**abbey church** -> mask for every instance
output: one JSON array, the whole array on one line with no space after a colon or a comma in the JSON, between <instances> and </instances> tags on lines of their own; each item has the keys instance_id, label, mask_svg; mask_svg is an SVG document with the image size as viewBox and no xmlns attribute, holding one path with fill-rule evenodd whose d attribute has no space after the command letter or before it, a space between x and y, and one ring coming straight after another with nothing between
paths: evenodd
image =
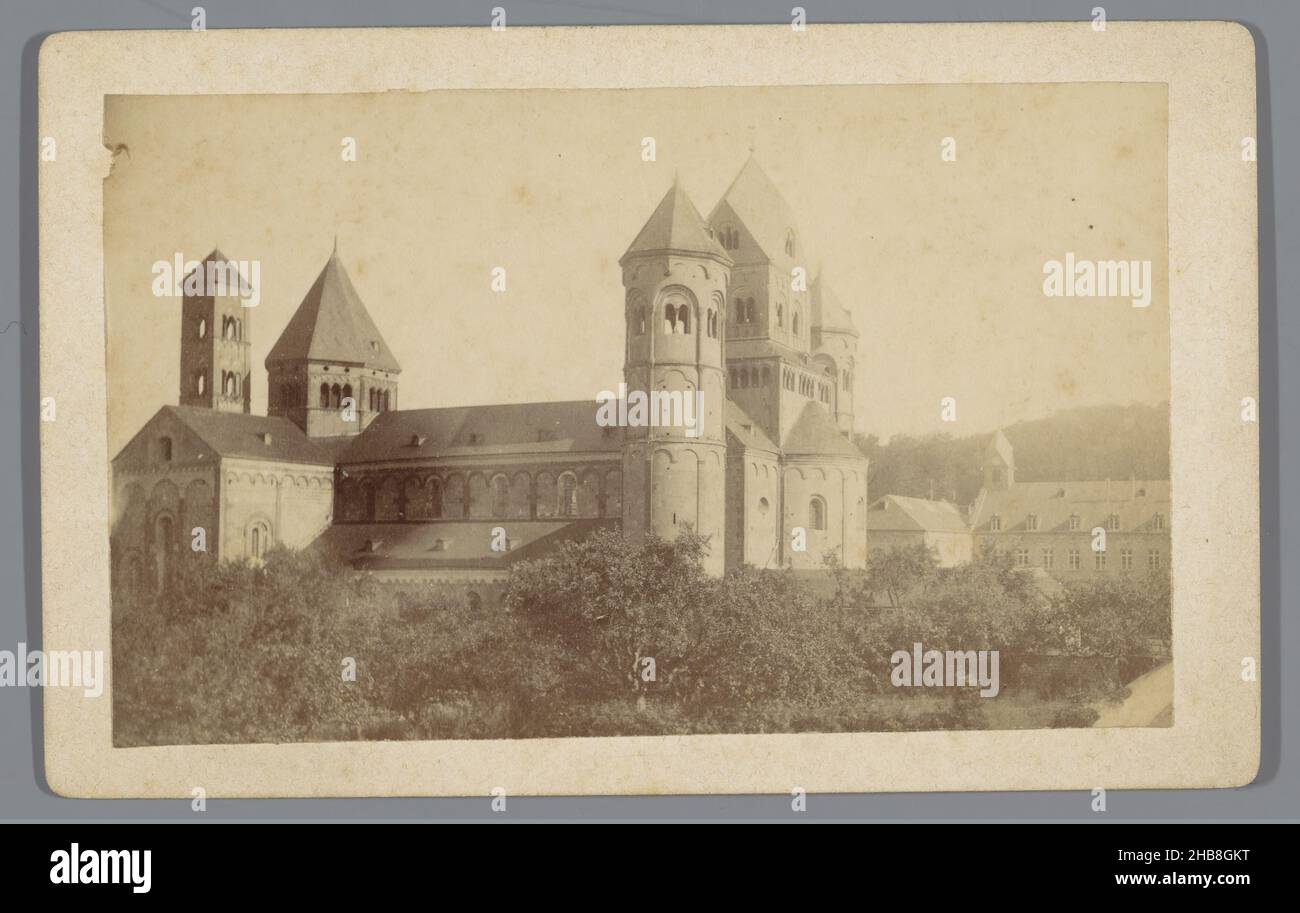
<instances>
[{"instance_id":1,"label":"abbey church","mask_svg":"<svg viewBox=\"0 0 1300 913\"><path fill-rule=\"evenodd\" d=\"M650 533L669 540L689 528L708 537L707 569L716 574L747 564L762 568L819 569L828 553L849 567L864 567L867 553L867 461L852 443L854 374L859 335L852 318L820 276L805 277L810 257L789 206L752 156L706 219L675 180L620 260L625 291L621 309L626 331L624 381L629 391L681 392L704 403L698 426L601 427L595 400L402 410L399 401L400 366L334 250L266 358L268 416L251 415L253 313L234 293L182 297L179 404L163 406L113 459L112 559L116 586L152 589L165 582L181 555L194 550L222 560L259 560L271 546L322 547L350 565L389 579L437 580L477 590L503 581L512 563L545 555L559 543L609 527L636 541ZM565 352L552 352L555 370L563 371ZM204 262L228 263L218 250Z\"/></svg>"}]
</instances>

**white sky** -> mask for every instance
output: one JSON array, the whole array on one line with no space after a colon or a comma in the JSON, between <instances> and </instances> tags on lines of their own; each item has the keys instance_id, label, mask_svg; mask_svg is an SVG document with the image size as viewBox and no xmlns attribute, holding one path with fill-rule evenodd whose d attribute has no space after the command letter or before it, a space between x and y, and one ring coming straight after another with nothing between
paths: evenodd
<instances>
[{"instance_id":1,"label":"white sky","mask_svg":"<svg viewBox=\"0 0 1300 913\"><path fill-rule=\"evenodd\" d=\"M1092 84L1064 86L821 87L619 90L449 91L374 95L114 97L106 101L106 143L127 145L104 188L111 453L163 404L177 402L179 300L151 296L151 264L177 252L198 260L218 245L230 258L262 260L262 301L253 314L253 410L266 410L265 356L329 256L335 233L345 267L399 362L402 408L590 398L621 380L624 330L619 258L671 183L674 173L706 217L754 146L760 163L791 203L813 271L819 263L862 332L857 378L858 426L879 435L941 431L967 435L1071 406L1167 400L1169 351L1166 252L1166 95L1163 85ZM1135 310L1127 300L1043 297L1042 264L1071 250L1082 259L1151 259L1156 288L1150 308ZM493 266L507 267L508 291L494 294L488 285ZM939 401L957 397L958 423L939 422ZM341 161L342 137L356 138L358 162ZM957 162L940 161L941 140L957 139ZM656 138L657 162L641 161L641 139Z\"/></svg>"}]
</instances>

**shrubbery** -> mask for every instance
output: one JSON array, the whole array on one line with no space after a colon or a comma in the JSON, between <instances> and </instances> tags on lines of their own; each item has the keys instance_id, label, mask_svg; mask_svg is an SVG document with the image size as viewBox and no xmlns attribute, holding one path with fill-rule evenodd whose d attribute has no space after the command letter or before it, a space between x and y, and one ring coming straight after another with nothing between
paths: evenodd
<instances>
[{"instance_id":1,"label":"shrubbery","mask_svg":"<svg viewBox=\"0 0 1300 913\"><path fill-rule=\"evenodd\" d=\"M897 552L874 559L866 573L835 569L836 593L825 599L793 573L745 569L721 579L706 576L699 561L708 543L694 535L633 545L616 532L598 532L543 559L515 566L501 607L475 608L443 587L385 584L309 552L272 551L262 567L191 560L159 597L115 596L113 681L115 740L119 745L363 739L507 738L722 732L835 731L977 728L987 725L980 699L964 689L894 689L889 682L889 655L920 641L928 649L1001 650L1003 680L1018 680L1052 706L1057 725L1087 725L1090 701L1121 688L1122 661L1139 645L1168 643L1168 583L1116 578L1046 598L1022 575L988 558L960 568L938 569L923 551ZM356 681L343 680L343 663L355 659Z\"/></svg>"}]
</instances>

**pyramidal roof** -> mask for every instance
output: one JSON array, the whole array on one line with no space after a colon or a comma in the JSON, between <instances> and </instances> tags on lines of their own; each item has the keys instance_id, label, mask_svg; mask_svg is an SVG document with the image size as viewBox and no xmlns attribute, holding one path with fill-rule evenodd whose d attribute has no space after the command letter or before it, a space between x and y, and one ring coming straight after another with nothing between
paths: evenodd
<instances>
[{"instance_id":1,"label":"pyramidal roof","mask_svg":"<svg viewBox=\"0 0 1300 913\"><path fill-rule=\"evenodd\" d=\"M794 230L797 244L802 245L792 209L751 152L737 176L710 215L710 222L714 223L724 206L729 207L737 218L741 221L765 256L770 260L785 258L785 246L788 233Z\"/></svg>"},{"instance_id":2,"label":"pyramidal roof","mask_svg":"<svg viewBox=\"0 0 1300 913\"><path fill-rule=\"evenodd\" d=\"M202 270L206 272L206 264L210 263L223 264L233 264L219 248L214 247L212 251L200 261L195 269L186 274L181 284L184 289L184 280L188 280L194 273ZM246 289L251 288L247 277L240 271L238 275L239 287Z\"/></svg>"},{"instance_id":3,"label":"pyramidal roof","mask_svg":"<svg viewBox=\"0 0 1300 913\"><path fill-rule=\"evenodd\" d=\"M400 372L400 367L357 293L335 250L269 353L266 363L284 360L306 360L358 364L393 372Z\"/></svg>"},{"instance_id":4,"label":"pyramidal roof","mask_svg":"<svg viewBox=\"0 0 1300 913\"><path fill-rule=\"evenodd\" d=\"M677 180L673 184L629 247L623 259L635 254L670 250L704 254L730 264L732 259L713 237L710 229Z\"/></svg>"}]
</instances>

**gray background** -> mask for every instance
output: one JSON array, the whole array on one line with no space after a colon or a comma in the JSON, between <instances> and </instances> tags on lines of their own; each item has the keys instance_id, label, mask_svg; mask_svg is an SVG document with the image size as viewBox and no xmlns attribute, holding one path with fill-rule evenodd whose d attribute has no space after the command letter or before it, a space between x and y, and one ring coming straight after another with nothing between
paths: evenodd
<instances>
[{"instance_id":1,"label":"gray background","mask_svg":"<svg viewBox=\"0 0 1300 913\"><path fill-rule=\"evenodd\" d=\"M1294 307L1279 309L1279 287L1291 298L1300 288L1300 259L1293 255L1278 263L1277 250L1296 250L1300 184L1293 166L1276 182L1273 163L1300 157L1300 56L1295 53L1300 6L1292 1L1110 2L1099 0L862 3L802 0L812 27L818 22L1088 20L1095 5L1104 5L1108 19L1233 19L1248 26L1257 40L1260 239L1262 606L1263 756L1256 783L1238 790L1109 792L1105 814L1092 813L1089 792L934 794L813 795L804 814L792 814L789 796L577 798L510 798L505 814L492 814L487 796L462 799L210 800L205 814L191 812L189 800L68 800L52 794L44 784L40 689L0 688L0 820L381 820L700 819L1083 820L1300 819L1300 787L1295 700L1283 707L1282 696L1299 694L1297 664L1281 662L1300 654L1296 623L1282 624L1282 607L1295 605L1300 576L1296 561L1282 566L1283 542L1293 549L1297 533L1296 474L1279 477L1283 452L1292 466L1300 454L1294 417L1283 425L1278 393L1296 390L1300 324ZM786 22L795 0L697 3L650 0L543 2L500 0L449 3L327 0L42 0L25 3L0 0L0 117L8 133L0 152L0 329L0 454L0 594L0 649L40 645L38 386L38 332L36 64L42 37L64 30L189 28L191 7L205 6L209 28L486 25L493 5L506 7L509 25Z\"/></svg>"}]
</instances>

